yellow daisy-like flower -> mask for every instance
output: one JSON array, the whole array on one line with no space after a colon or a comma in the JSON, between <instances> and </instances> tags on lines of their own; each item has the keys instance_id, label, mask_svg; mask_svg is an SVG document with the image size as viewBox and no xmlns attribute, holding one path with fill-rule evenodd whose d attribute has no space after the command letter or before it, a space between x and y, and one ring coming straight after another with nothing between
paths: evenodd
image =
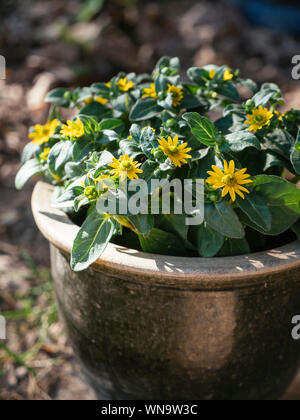
<instances>
[{"instance_id":1,"label":"yellow daisy-like flower","mask_svg":"<svg viewBox=\"0 0 300 420\"><path fill-rule=\"evenodd\" d=\"M82 121L81 121L78 117L76 121L67 121L67 124L62 126L61 132L60 132L62 136L72 138L78 138L82 137L85 133L84 129L84 125Z\"/></svg>"},{"instance_id":2,"label":"yellow daisy-like flower","mask_svg":"<svg viewBox=\"0 0 300 420\"><path fill-rule=\"evenodd\" d=\"M214 165L212 167L213 171L206 172L211 176L205 181L209 184L215 189L223 188L222 197L224 197L229 193L233 203L236 199L236 193L243 199L245 199L245 195L242 193L244 192L249 194L250 192L243 185L252 183L253 181L250 179L251 175L247 174L247 168L236 171L233 159L229 164L224 160L224 171Z\"/></svg>"},{"instance_id":3,"label":"yellow daisy-like flower","mask_svg":"<svg viewBox=\"0 0 300 420\"><path fill-rule=\"evenodd\" d=\"M156 99L158 98L155 86L154 82L153 84L152 82L150 88L144 88L144 95L141 97L143 98L152 97L150 98Z\"/></svg>"},{"instance_id":4,"label":"yellow daisy-like flower","mask_svg":"<svg viewBox=\"0 0 300 420\"><path fill-rule=\"evenodd\" d=\"M234 75L229 69L226 69L223 76L223 80L225 81L229 81L233 79Z\"/></svg>"},{"instance_id":5,"label":"yellow daisy-like flower","mask_svg":"<svg viewBox=\"0 0 300 420\"><path fill-rule=\"evenodd\" d=\"M182 88L178 87L174 85L168 84L168 93L170 93L172 94L173 102L173 106L176 107L180 106L181 103L184 97Z\"/></svg>"},{"instance_id":6,"label":"yellow daisy-like flower","mask_svg":"<svg viewBox=\"0 0 300 420\"><path fill-rule=\"evenodd\" d=\"M100 96L98 97L91 96L91 97L83 101L87 104L89 104L93 102L97 102L103 105L107 104L108 101L109 100Z\"/></svg>"},{"instance_id":7,"label":"yellow daisy-like flower","mask_svg":"<svg viewBox=\"0 0 300 420\"><path fill-rule=\"evenodd\" d=\"M183 162L183 164L188 164L187 159L191 159L193 157L187 153L192 150L190 149L192 148L188 148L188 143L184 143L180 145L179 146L178 136L175 136L173 140L169 135L168 141L167 141L163 138L159 140L159 147L163 152L170 160L176 167L181 167Z\"/></svg>"},{"instance_id":8,"label":"yellow daisy-like flower","mask_svg":"<svg viewBox=\"0 0 300 420\"><path fill-rule=\"evenodd\" d=\"M250 126L248 131L251 131L256 132L264 127L269 125L274 115L273 113L266 108L259 106L259 108L252 110L252 114L248 114L247 117L248 118L245 122L245 124Z\"/></svg>"},{"instance_id":9,"label":"yellow daisy-like flower","mask_svg":"<svg viewBox=\"0 0 300 420\"><path fill-rule=\"evenodd\" d=\"M49 121L44 125L35 125L34 130L33 132L29 134L29 138L33 139L32 143L37 145L41 145L48 142L51 137L55 134L56 129L60 124L60 120L59 122L56 118L55 120Z\"/></svg>"},{"instance_id":10,"label":"yellow daisy-like flower","mask_svg":"<svg viewBox=\"0 0 300 420\"><path fill-rule=\"evenodd\" d=\"M126 154L125 156L121 156L119 161L115 158L113 158L113 163L109 166L114 169L110 171L112 175L118 178L121 178L121 181L124 181L127 177L131 180L138 179L138 174L144 173L142 172L144 171L138 168L142 165L139 163L135 161Z\"/></svg>"},{"instance_id":11,"label":"yellow daisy-like flower","mask_svg":"<svg viewBox=\"0 0 300 420\"><path fill-rule=\"evenodd\" d=\"M223 76L223 81L229 81L233 79L234 75L229 69L226 69ZM216 71L215 69L211 69L209 72L209 76L211 80L212 79L216 76Z\"/></svg>"},{"instance_id":12,"label":"yellow daisy-like flower","mask_svg":"<svg viewBox=\"0 0 300 420\"><path fill-rule=\"evenodd\" d=\"M111 88L111 82L107 82L105 85L109 88Z\"/></svg>"},{"instance_id":13,"label":"yellow daisy-like flower","mask_svg":"<svg viewBox=\"0 0 300 420\"><path fill-rule=\"evenodd\" d=\"M47 161L49 154L51 150L50 148L45 148L41 154L39 156L41 160L46 161Z\"/></svg>"},{"instance_id":14,"label":"yellow daisy-like flower","mask_svg":"<svg viewBox=\"0 0 300 420\"><path fill-rule=\"evenodd\" d=\"M209 72L209 76L211 80L212 79L214 78L216 74L216 70L215 69L211 69Z\"/></svg>"},{"instance_id":15,"label":"yellow daisy-like flower","mask_svg":"<svg viewBox=\"0 0 300 420\"><path fill-rule=\"evenodd\" d=\"M127 77L123 78L121 78L117 83L118 86L120 90L124 92L128 92L130 90L134 87L134 82L132 81L128 81Z\"/></svg>"}]
</instances>

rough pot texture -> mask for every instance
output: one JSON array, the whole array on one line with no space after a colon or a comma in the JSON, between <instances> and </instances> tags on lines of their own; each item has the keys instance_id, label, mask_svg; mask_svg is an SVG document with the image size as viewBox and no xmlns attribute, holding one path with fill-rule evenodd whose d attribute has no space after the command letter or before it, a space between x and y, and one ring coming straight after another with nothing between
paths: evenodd
<instances>
[{"instance_id":1,"label":"rough pot texture","mask_svg":"<svg viewBox=\"0 0 300 420\"><path fill-rule=\"evenodd\" d=\"M209 259L169 257L147 254L110 244L102 258L87 271L79 273L72 272L69 265L70 251L78 229L60 210L51 207L52 186L40 182L34 190L32 204L35 219L41 231L51 244L52 269L60 311L73 347L100 399L144 399L197 400L278 399L285 391L297 372L300 360L300 342L292 339L292 318L300 312L300 242L295 242L275 250L245 256Z\"/></svg>"}]
</instances>

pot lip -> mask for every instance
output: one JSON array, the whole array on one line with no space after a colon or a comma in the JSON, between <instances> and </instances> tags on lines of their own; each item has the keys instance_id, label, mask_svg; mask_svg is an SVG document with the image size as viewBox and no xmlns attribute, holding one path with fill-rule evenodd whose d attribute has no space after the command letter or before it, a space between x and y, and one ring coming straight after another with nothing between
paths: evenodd
<instances>
[{"instance_id":1,"label":"pot lip","mask_svg":"<svg viewBox=\"0 0 300 420\"><path fill-rule=\"evenodd\" d=\"M267 287L269 283L277 280L280 274L290 272L300 268L300 241L296 241L277 249L251 254L233 257L207 258L177 257L149 254L110 243L101 258L96 261L92 266L94 270L129 281L159 285L163 287L179 288L184 289L224 290L251 287ZM34 218L40 231L49 242L57 248L67 254L71 254L72 242L80 229L59 209L51 206L51 198L54 186L41 181L36 184L32 196L32 209Z\"/></svg>"}]
</instances>

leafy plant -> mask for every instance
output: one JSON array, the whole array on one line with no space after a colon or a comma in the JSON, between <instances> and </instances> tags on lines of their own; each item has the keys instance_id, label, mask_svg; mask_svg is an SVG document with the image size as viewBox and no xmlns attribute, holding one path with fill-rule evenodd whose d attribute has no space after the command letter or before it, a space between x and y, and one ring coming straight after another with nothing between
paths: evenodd
<instances>
[{"instance_id":1,"label":"leafy plant","mask_svg":"<svg viewBox=\"0 0 300 420\"><path fill-rule=\"evenodd\" d=\"M151 75L119 74L107 83L98 83L74 90L56 89L48 94L46 101L52 105L49 120L46 125L36 125L30 132L31 143L26 146L22 158L23 165L16 178L16 187L20 189L31 176L43 174L48 181L56 186L54 205L67 210L71 217L81 220L79 233L74 243L71 261L72 268L77 271L84 270L102 255L109 241L138 247L146 252L159 254L209 257L235 255L257 250L257 243L263 248L268 236L278 236L291 229L299 236L300 204L300 191L296 186L300 173L300 136L298 132L300 112L292 109L282 115L278 109L284 103L279 87L274 84L265 84L259 89L254 81L241 79L238 71L234 72L227 67L208 66L188 69L189 83L183 83L180 78L180 63L178 58L163 57L156 65ZM204 220L195 227L185 223L186 214L177 215L174 194L171 190L168 197L173 199L169 212L161 210L162 190L151 185L153 180L183 181L204 179ZM139 190L140 212L122 212L121 184L144 180L146 186ZM118 197L118 205L114 212L99 211L99 199ZM78 108L78 116L72 121L61 121L60 108ZM156 195L158 211L153 212L146 203ZM239 94L241 86L249 90L249 99L243 100ZM210 110L220 114L214 123L207 117ZM290 171L289 182L285 177L286 171ZM191 193L195 203L195 192L192 188Z\"/></svg>"}]
</instances>

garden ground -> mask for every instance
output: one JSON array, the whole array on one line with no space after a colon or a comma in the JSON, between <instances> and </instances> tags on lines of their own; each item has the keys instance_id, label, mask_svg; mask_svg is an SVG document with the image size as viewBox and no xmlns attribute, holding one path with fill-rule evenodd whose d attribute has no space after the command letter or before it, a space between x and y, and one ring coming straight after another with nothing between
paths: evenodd
<instances>
[{"instance_id":1,"label":"garden ground","mask_svg":"<svg viewBox=\"0 0 300 420\"><path fill-rule=\"evenodd\" d=\"M243 76L253 78L260 82L271 81L279 83L285 93L288 107L300 108L300 84L291 79L291 57L300 53L300 40L286 35L278 34L263 28L253 28L233 9L224 5L224 1L170 0L161 1L111 0L101 8L102 0L94 1L95 11L82 6L92 2L75 0L5 0L0 3L1 26L0 33L0 54L5 56L7 63L7 82L0 81L0 312L6 316L8 323L8 340L0 343L0 400L43 399L95 399L93 391L85 384L59 321L50 278L48 245L36 228L30 211L31 182L21 193L14 190L14 177L19 166L20 153L27 141L28 126L46 120L48 110L43 101L47 90L57 86L83 86L99 80L106 80L119 71L148 72L161 55L179 55L185 68L215 63L241 69ZM300 375L284 398L300 400Z\"/></svg>"}]
</instances>

